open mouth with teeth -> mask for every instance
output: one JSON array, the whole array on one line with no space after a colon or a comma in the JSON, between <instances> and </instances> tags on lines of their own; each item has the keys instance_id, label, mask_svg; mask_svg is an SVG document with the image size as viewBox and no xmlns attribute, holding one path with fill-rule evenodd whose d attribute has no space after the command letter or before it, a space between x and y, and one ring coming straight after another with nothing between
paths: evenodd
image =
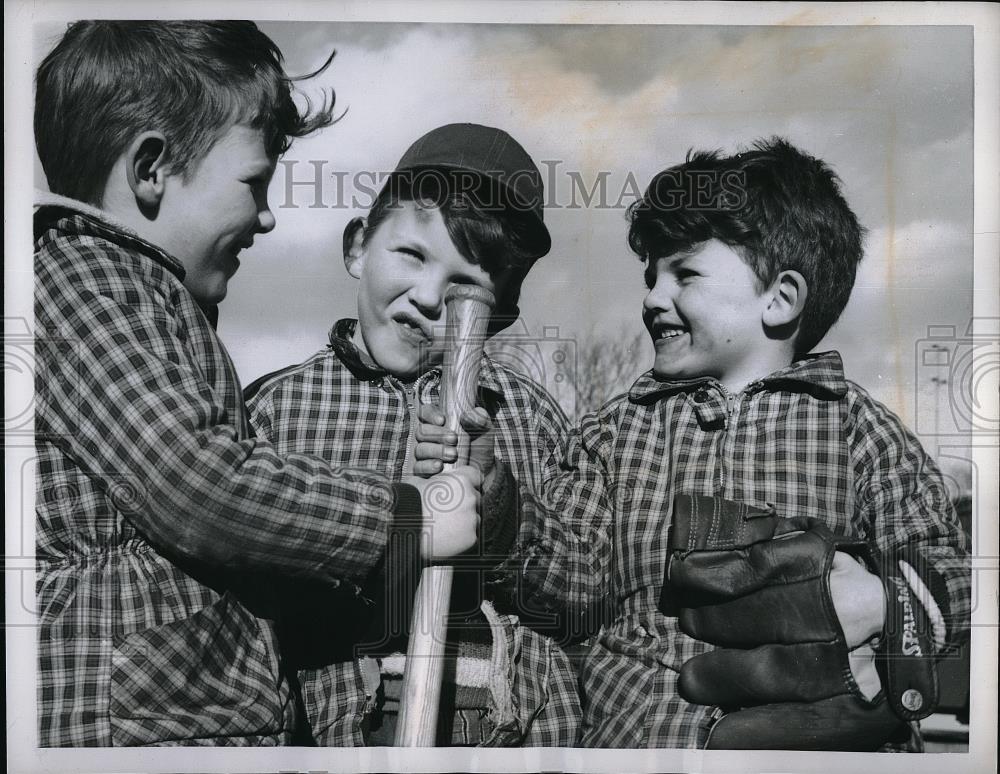
<instances>
[{"instance_id":1,"label":"open mouth with teeth","mask_svg":"<svg viewBox=\"0 0 1000 774\"><path fill-rule=\"evenodd\" d=\"M396 314L392 318L401 334L405 339L415 344L426 345L432 343L433 338L421 325L418 321L408 315L400 314Z\"/></svg>"},{"instance_id":2,"label":"open mouth with teeth","mask_svg":"<svg viewBox=\"0 0 1000 774\"><path fill-rule=\"evenodd\" d=\"M654 342L667 341L676 339L688 332L686 328L670 325L655 325L652 329L651 334Z\"/></svg>"}]
</instances>

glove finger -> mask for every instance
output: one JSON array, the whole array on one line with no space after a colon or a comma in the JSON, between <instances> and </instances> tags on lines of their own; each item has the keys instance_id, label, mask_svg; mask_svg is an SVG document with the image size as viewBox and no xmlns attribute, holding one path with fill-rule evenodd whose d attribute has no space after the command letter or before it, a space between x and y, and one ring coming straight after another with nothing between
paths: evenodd
<instances>
[{"instance_id":1,"label":"glove finger","mask_svg":"<svg viewBox=\"0 0 1000 774\"><path fill-rule=\"evenodd\" d=\"M677 615L681 630L692 637L718 646L744 648L750 648L771 643L784 644L839 641L842 636L829 595L821 578L810 581L762 588L741 598L714 604L706 603L704 597L694 600L683 595Z\"/></svg>"},{"instance_id":2,"label":"glove finger","mask_svg":"<svg viewBox=\"0 0 1000 774\"><path fill-rule=\"evenodd\" d=\"M670 583L661 596L661 604L677 612L682 630L693 637L718 645L747 648L771 642L786 643L834 640L841 636L829 596L827 577L836 547L822 531L814 530L760 543L745 549L722 552L695 552L677 559L671 565Z\"/></svg>"},{"instance_id":3,"label":"glove finger","mask_svg":"<svg viewBox=\"0 0 1000 774\"><path fill-rule=\"evenodd\" d=\"M756 508L747 504L718 497L681 494L674 498L668 545L668 550L681 552L714 549L731 549L744 547L758 541L769 539L774 533L775 525L779 520L773 511Z\"/></svg>"},{"instance_id":4,"label":"glove finger","mask_svg":"<svg viewBox=\"0 0 1000 774\"><path fill-rule=\"evenodd\" d=\"M832 535L826 524L822 521L816 518L800 516L792 516L779 519L776 524L773 537L777 538L790 533L795 533L816 530L824 531Z\"/></svg>"},{"instance_id":5,"label":"glove finger","mask_svg":"<svg viewBox=\"0 0 1000 774\"><path fill-rule=\"evenodd\" d=\"M674 557L670 567L669 582L674 589L691 596L693 602L708 602L741 597L766 586L795 583L824 575L834 548L821 531L794 532L787 537L764 541L742 549L719 551L698 551Z\"/></svg>"},{"instance_id":6,"label":"glove finger","mask_svg":"<svg viewBox=\"0 0 1000 774\"><path fill-rule=\"evenodd\" d=\"M797 646L769 645L749 650L719 649L691 658L682 665L678 687L683 698L692 703L728 707L745 707L780 702L813 702L850 692L844 677L846 654L839 646L826 643L811 643Z\"/></svg>"},{"instance_id":7,"label":"glove finger","mask_svg":"<svg viewBox=\"0 0 1000 774\"><path fill-rule=\"evenodd\" d=\"M887 742L905 741L909 734L909 727L896 717L884 700L871 705L850 696L839 696L813 703L790 703L765 705L727 714L712 727L706 749L773 749L806 750L873 751Z\"/></svg>"}]
</instances>

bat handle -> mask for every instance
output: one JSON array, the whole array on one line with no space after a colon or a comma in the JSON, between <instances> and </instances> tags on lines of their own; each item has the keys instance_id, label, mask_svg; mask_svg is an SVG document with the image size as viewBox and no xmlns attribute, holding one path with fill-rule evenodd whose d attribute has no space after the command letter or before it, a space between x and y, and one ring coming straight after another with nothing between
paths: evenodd
<instances>
[{"instance_id":1,"label":"bat handle","mask_svg":"<svg viewBox=\"0 0 1000 774\"><path fill-rule=\"evenodd\" d=\"M429 747L435 744L445 663L445 646L453 573L452 566L424 567L417 590L411 624L395 743L396 747ZM448 325L441 380L441 400L446 426L456 432L459 439L458 464L468 464L469 442L460 425L460 416L475 406L485 335L495 300L489 291L478 286L465 285L451 287L445 297Z\"/></svg>"},{"instance_id":2,"label":"bat handle","mask_svg":"<svg viewBox=\"0 0 1000 774\"><path fill-rule=\"evenodd\" d=\"M435 747L441 694L445 665L445 647L453 574L453 567L439 565L424 567L417 589L410 630L396 732L394 743L395 747Z\"/></svg>"}]
</instances>

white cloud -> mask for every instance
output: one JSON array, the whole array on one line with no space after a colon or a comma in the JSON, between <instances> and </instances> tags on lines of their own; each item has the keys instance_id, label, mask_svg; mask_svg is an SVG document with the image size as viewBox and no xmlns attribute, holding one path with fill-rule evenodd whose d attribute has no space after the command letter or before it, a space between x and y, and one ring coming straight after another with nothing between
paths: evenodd
<instances>
[{"instance_id":1,"label":"white cloud","mask_svg":"<svg viewBox=\"0 0 1000 774\"><path fill-rule=\"evenodd\" d=\"M459 120L484 123L508 129L537 161L560 161L559 203L568 200L570 169L589 183L606 170L613 200L630 171L642 187L657 170L681 160L689 147L733 149L758 137L779 134L830 163L842 178L848 200L871 231L854 298L827 342L842 349L852 375L905 415L913 406L913 346L931 322L966 323L971 285L971 37L960 28L557 27L502 25L308 24L262 24L286 52L290 70L300 72L319 66L333 47L339 52L332 66L306 89L335 88L346 118L314 138L298 141L288 156L299 180L310 174L309 160L326 160L326 172L390 171L410 142L434 126ZM311 192L298 188L298 208L275 210L280 225L249 253L223 307L221 330L245 380L305 357L323 345L329 324L354 310L354 284L341 267L341 233L349 218L364 212L349 208L310 209ZM584 336L591 330L638 329L642 291L641 267L627 250L622 210L552 209L547 213L554 249L533 271L521 299L528 327L557 326L563 335ZM273 205L285 199L280 172L271 191ZM335 192L328 176L323 198L331 205Z\"/></svg>"}]
</instances>

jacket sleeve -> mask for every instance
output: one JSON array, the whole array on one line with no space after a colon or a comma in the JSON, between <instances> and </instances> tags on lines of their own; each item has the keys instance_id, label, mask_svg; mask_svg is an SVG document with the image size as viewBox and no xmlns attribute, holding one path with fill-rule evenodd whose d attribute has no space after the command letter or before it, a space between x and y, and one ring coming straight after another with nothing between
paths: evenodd
<instances>
[{"instance_id":1,"label":"jacket sleeve","mask_svg":"<svg viewBox=\"0 0 1000 774\"><path fill-rule=\"evenodd\" d=\"M937 466L918 441L887 408L861 393L853 407L852 437L848 443L854 454L856 493L856 527L875 543L883 561L904 562L910 566L928 590L945 628L945 644L949 649L960 644L967 635L971 612L971 577L969 555L969 540L956 515L945 483Z\"/></svg>"},{"instance_id":2,"label":"jacket sleeve","mask_svg":"<svg viewBox=\"0 0 1000 774\"><path fill-rule=\"evenodd\" d=\"M125 478L133 491L126 516L152 544L175 557L238 571L253 570L325 580L360 577L381 559L396 512L420 510L417 490L365 470L333 469L317 458L296 454L279 456L267 441L239 438L223 401L203 376L202 365L187 339L175 297L143 284L125 270L88 270L70 278L49 275L51 267L36 257L36 311L40 343L36 345L37 433L58 445L91 477L111 489Z\"/></svg>"},{"instance_id":3,"label":"jacket sleeve","mask_svg":"<svg viewBox=\"0 0 1000 774\"><path fill-rule=\"evenodd\" d=\"M569 434L569 421L560 406L544 388L520 374L515 381L517 388L515 395L501 408L495 409L494 424L505 425L510 437L505 445L498 437L498 469L504 474L497 477L496 493L484 490L481 527L484 538L484 550L496 559L502 558L514 547L519 527L520 503L531 493L540 489L540 483L558 471L560 458ZM512 458L504 459L504 447Z\"/></svg>"},{"instance_id":4,"label":"jacket sleeve","mask_svg":"<svg viewBox=\"0 0 1000 774\"><path fill-rule=\"evenodd\" d=\"M509 582L516 583L520 602L543 610L568 612L583 616L601 611L607 595L611 556L612 506L609 495L611 473L609 466L612 437L612 413L603 411L583 417L579 428L568 433L557 457L558 463L547 467L546 476L538 488L520 487L519 529L515 547L501 569Z\"/></svg>"}]
</instances>

